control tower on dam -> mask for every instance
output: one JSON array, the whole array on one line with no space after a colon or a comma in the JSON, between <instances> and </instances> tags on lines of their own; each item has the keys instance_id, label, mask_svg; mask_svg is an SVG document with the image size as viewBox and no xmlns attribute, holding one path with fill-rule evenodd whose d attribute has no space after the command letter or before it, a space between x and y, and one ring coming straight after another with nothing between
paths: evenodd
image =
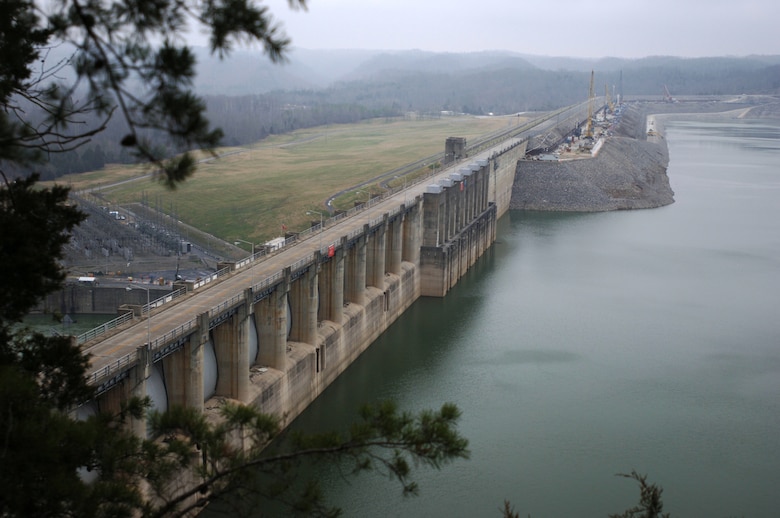
<instances>
[{"instance_id":1,"label":"control tower on dam","mask_svg":"<svg viewBox=\"0 0 780 518\"><path fill-rule=\"evenodd\" d=\"M268 255L259 253L238 263L227 264L216 274L197 283L180 283L173 294L128 308L117 328L83 337L83 350L91 356L90 379L98 388L98 397L87 406L93 411L116 411L129 396L149 396L156 410L181 405L214 413L224 399L237 400L276 416L284 427L308 405L420 296L444 296L495 241L497 219L509 209L517 161L526 154L527 136L520 134L456 160L435 176L383 198L372 199L365 207L314 226L304 237ZM144 421L133 423L139 435L146 432Z\"/></svg>"}]
</instances>

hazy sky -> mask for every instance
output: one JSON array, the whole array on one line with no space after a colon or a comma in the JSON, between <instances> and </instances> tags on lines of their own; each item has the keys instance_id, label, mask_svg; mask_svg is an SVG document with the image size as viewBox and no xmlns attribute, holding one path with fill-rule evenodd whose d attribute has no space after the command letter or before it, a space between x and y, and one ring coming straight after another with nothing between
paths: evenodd
<instances>
[{"instance_id":1,"label":"hazy sky","mask_svg":"<svg viewBox=\"0 0 780 518\"><path fill-rule=\"evenodd\" d=\"M780 54L780 1L774 0L436 0L309 0L309 11L290 11L286 0L265 0L277 19L283 23L295 46L313 49L350 49L421 50L463 52L490 50L505 50L538 55L585 57L641 57L655 55L670 55L688 57L760 54Z\"/></svg>"}]
</instances>

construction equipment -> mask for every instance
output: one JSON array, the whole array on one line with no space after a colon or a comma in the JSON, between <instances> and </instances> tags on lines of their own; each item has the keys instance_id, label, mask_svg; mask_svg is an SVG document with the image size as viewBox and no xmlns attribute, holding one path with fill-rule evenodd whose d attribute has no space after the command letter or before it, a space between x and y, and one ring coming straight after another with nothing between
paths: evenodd
<instances>
[{"instance_id":1,"label":"construction equipment","mask_svg":"<svg viewBox=\"0 0 780 518\"><path fill-rule=\"evenodd\" d=\"M606 99L605 118L606 118L607 109L609 113L614 114L615 110L615 108L611 98L608 84L605 84L605 101Z\"/></svg>"},{"instance_id":2,"label":"construction equipment","mask_svg":"<svg viewBox=\"0 0 780 518\"><path fill-rule=\"evenodd\" d=\"M589 91L588 106L588 111L587 122L586 127L585 138L593 139L593 124L592 120L593 116L593 110L595 97L594 88L594 72L592 69L591 75Z\"/></svg>"},{"instance_id":3,"label":"construction equipment","mask_svg":"<svg viewBox=\"0 0 780 518\"><path fill-rule=\"evenodd\" d=\"M667 85L664 85L664 98L665 102L670 103L676 103L677 99L673 98L670 93L668 89Z\"/></svg>"}]
</instances>

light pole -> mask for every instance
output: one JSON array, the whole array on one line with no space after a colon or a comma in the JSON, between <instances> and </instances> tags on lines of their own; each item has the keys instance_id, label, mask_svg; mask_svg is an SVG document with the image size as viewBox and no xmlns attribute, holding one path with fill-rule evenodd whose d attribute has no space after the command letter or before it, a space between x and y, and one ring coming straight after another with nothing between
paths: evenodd
<instances>
[{"instance_id":1,"label":"light pole","mask_svg":"<svg viewBox=\"0 0 780 518\"><path fill-rule=\"evenodd\" d=\"M250 264L255 261L255 247L256 245L252 242L247 241L239 239L234 240L234 245L238 245L239 243L243 243L251 245L252 249L252 252ZM254 269L252 269L252 276L251 283L252 281L251 287L254 288L255 273Z\"/></svg>"},{"instance_id":2,"label":"light pole","mask_svg":"<svg viewBox=\"0 0 780 518\"><path fill-rule=\"evenodd\" d=\"M306 212L307 216L308 215L318 214L320 216L319 237L319 246L320 252L322 249L322 233L324 229L323 228L323 213L319 211L311 210Z\"/></svg>"},{"instance_id":3,"label":"light pole","mask_svg":"<svg viewBox=\"0 0 780 518\"><path fill-rule=\"evenodd\" d=\"M251 242L239 239L235 239L234 241L234 245L238 245L239 243L243 243L251 245L252 249L252 255L254 258L255 252L255 244Z\"/></svg>"},{"instance_id":4,"label":"light pole","mask_svg":"<svg viewBox=\"0 0 780 518\"><path fill-rule=\"evenodd\" d=\"M367 196L366 207L367 209L371 198L371 196L370 192L363 191L357 190L358 191L354 191L358 194L364 194Z\"/></svg>"},{"instance_id":5,"label":"light pole","mask_svg":"<svg viewBox=\"0 0 780 518\"><path fill-rule=\"evenodd\" d=\"M147 302L146 306L147 310L147 343L151 348L151 317L150 294L150 289L146 287L140 286L129 285L125 287L126 291L130 291L134 289L141 289L146 291L147 298Z\"/></svg>"},{"instance_id":6,"label":"light pole","mask_svg":"<svg viewBox=\"0 0 780 518\"><path fill-rule=\"evenodd\" d=\"M400 176L396 175L395 177L394 175L394 179L402 179L403 181L403 190L405 195L404 197L404 201L405 205L407 202L406 183L406 175Z\"/></svg>"}]
</instances>

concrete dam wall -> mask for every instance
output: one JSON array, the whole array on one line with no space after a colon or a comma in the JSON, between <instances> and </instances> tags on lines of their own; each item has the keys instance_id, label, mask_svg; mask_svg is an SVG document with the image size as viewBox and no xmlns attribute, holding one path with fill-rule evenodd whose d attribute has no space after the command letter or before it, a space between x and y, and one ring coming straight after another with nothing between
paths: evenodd
<instances>
[{"instance_id":1,"label":"concrete dam wall","mask_svg":"<svg viewBox=\"0 0 780 518\"><path fill-rule=\"evenodd\" d=\"M508 210L517 160L525 154L526 141L519 138L460 161L429 182L370 208L363 217L346 219L317 239L307 240L257 265L245 265L199 294L195 291L179 298L170 308L159 307L148 313L149 329L137 318L133 327L85 344L85 351L93 353L93 378L100 394L95 404L97 410L115 410L131 395L148 396L161 411L172 405L183 405L214 414L227 399L247 403L278 417L283 425L290 422L334 380L420 296L444 296L495 241L496 219ZM144 423L136 423L138 433L144 433Z\"/></svg>"}]
</instances>

